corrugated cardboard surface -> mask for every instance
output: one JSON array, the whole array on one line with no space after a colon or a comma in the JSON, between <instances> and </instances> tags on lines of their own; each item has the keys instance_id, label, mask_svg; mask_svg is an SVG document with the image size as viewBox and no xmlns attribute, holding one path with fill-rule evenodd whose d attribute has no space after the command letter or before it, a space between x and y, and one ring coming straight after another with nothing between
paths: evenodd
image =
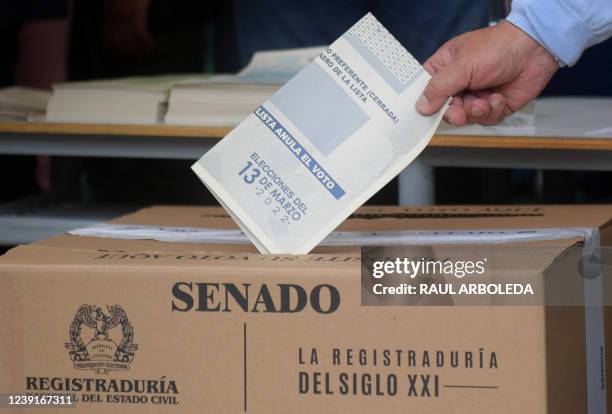
<instances>
[{"instance_id":1,"label":"corrugated cardboard surface","mask_svg":"<svg viewBox=\"0 0 612 414\"><path fill-rule=\"evenodd\" d=\"M131 383L136 379L176 385L177 393L77 392L81 399L84 393L104 402L80 402L74 412L195 413L205 412L252 413L289 412L548 413L586 413L585 322L583 308L503 307L362 307L358 250L352 247L352 255L264 256L245 253L245 246L202 245L63 236L14 250L0 259L0 284L5 297L0 303L0 372L0 391L26 392L27 377L40 386L47 378L96 379L107 385L111 379ZM521 216L508 216L497 208L462 208L461 214L438 208L410 209L361 209L361 217L340 227L345 230L576 227L597 227L606 239L610 208L583 207L579 208L543 207L516 208ZM76 369L68 354L69 328L82 304L97 305L120 305L125 311L138 346L128 370L103 373ZM115 221L121 223L169 226L235 228L219 208L151 208ZM532 263L521 263L537 275L551 266L567 266L565 253L577 240L522 244L523 249L546 246L541 256L534 255ZM282 309L281 285L296 285L310 296L303 310L293 313L271 312ZM322 309L329 309L329 288L337 291L341 301L336 311L328 314L317 312L310 292L319 289ZM225 291L230 285L249 294L247 312ZM108 398L147 396L147 403L108 403ZM95 336L93 329L83 327L81 336L86 343ZM120 326L109 331L111 339L118 343L122 338ZM189 311L174 310L185 308L188 290L195 301ZM352 377L362 380L369 374L371 388L360 382L353 388ZM391 377L397 380L396 396L388 395ZM274 309L259 296L268 288ZM308 390L300 389L300 379L309 378ZM360 350L365 350L368 359L360 365ZM407 354L412 351L416 362L411 366ZM426 351L431 359L427 366L422 359ZM396 350L402 350L398 366ZM339 379L344 373L347 387ZM445 360L437 366L438 355Z\"/></svg>"}]
</instances>

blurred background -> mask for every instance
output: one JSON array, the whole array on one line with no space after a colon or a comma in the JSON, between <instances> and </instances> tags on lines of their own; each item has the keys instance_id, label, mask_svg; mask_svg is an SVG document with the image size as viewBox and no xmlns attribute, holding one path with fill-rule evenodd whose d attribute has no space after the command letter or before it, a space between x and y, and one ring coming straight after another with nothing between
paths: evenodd
<instances>
[{"instance_id":1,"label":"blurred background","mask_svg":"<svg viewBox=\"0 0 612 414\"><path fill-rule=\"evenodd\" d=\"M0 65L0 86L20 85L48 89L60 82L173 73L234 73L244 67L256 50L328 45L369 10L422 62L444 42L458 34L488 25L505 15L504 0L440 0L435 2L338 0L317 1L175 0L5 0L0 18L0 39L3 55ZM50 205L72 203L80 210L83 206L109 207L110 214L153 204L217 204L189 168L192 162L179 160L0 155L0 173L4 178L0 201L0 214L18 210L33 200ZM612 201L609 183L612 174L605 172L582 172L457 168L436 168L436 204L606 203ZM612 92L612 42L608 41L588 50L576 66L561 69L546 89L543 95L584 96L610 96ZM370 200L369 204L394 204L398 202L397 184L394 180Z\"/></svg>"}]
</instances>

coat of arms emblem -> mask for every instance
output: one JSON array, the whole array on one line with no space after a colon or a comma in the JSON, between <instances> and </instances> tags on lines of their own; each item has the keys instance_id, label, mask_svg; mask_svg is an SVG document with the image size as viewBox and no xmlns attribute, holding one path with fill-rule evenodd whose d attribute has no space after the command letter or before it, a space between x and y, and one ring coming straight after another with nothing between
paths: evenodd
<instances>
[{"instance_id":1,"label":"coat of arms emblem","mask_svg":"<svg viewBox=\"0 0 612 414\"><path fill-rule=\"evenodd\" d=\"M74 363L74 368L82 370L91 370L97 373L107 373L113 370L128 370L133 359L134 352L138 349L138 345L133 343L134 331L123 308L119 305L105 306L97 306L84 304L79 307L69 330L69 341L64 345L69 351L70 358Z\"/></svg>"}]
</instances>

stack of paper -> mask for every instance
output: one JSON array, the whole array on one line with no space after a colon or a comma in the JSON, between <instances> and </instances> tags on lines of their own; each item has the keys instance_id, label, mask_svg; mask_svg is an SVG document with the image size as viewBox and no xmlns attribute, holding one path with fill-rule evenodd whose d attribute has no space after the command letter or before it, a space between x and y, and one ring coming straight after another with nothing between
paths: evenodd
<instances>
[{"instance_id":1,"label":"stack of paper","mask_svg":"<svg viewBox=\"0 0 612 414\"><path fill-rule=\"evenodd\" d=\"M170 95L168 112L165 119L165 123L172 124L217 126L235 126L239 123L264 101L274 94L280 87L316 57L323 47L281 50L257 52L247 67L235 75L223 75L202 79L196 79L178 84L173 87Z\"/></svg>"},{"instance_id":2,"label":"stack of paper","mask_svg":"<svg viewBox=\"0 0 612 414\"><path fill-rule=\"evenodd\" d=\"M163 121L170 88L175 82L191 79L194 75L165 75L146 77L136 77L107 80L72 82L54 85L53 95L47 108L47 120L54 122L83 122L125 124L150 124Z\"/></svg>"},{"instance_id":3,"label":"stack of paper","mask_svg":"<svg viewBox=\"0 0 612 414\"><path fill-rule=\"evenodd\" d=\"M266 100L279 89L281 85L201 82L195 82L175 85L172 90L165 122L169 124L215 126L235 126L257 107L260 103Z\"/></svg>"},{"instance_id":4,"label":"stack of paper","mask_svg":"<svg viewBox=\"0 0 612 414\"><path fill-rule=\"evenodd\" d=\"M371 14L367 14L329 47L323 49L316 58L197 162L192 168L262 253L306 254L349 215L402 170L425 148L441 119L446 107L431 117L421 116L414 106L431 76Z\"/></svg>"},{"instance_id":5,"label":"stack of paper","mask_svg":"<svg viewBox=\"0 0 612 414\"><path fill-rule=\"evenodd\" d=\"M49 91L45 90L19 86L10 86L12 87L0 88L0 120L21 121L27 120L31 117L44 113L51 94Z\"/></svg>"}]
</instances>

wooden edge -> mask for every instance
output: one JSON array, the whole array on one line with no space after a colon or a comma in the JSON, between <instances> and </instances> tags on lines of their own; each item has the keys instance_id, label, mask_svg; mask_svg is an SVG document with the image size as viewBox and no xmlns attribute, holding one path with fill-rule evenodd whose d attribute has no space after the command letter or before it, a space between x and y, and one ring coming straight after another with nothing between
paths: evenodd
<instances>
[{"instance_id":1,"label":"wooden edge","mask_svg":"<svg viewBox=\"0 0 612 414\"><path fill-rule=\"evenodd\" d=\"M439 147L491 148L520 149L554 149L577 150L612 150L612 138L604 138L540 137L510 136L486 136L464 135L437 135L432 138L429 146Z\"/></svg>"},{"instance_id":2,"label":"wooden edge","mask_svg":"<svg viewBox=\"0 0 612 414\"><path fill-rule=\"evenodd\" d=\"M125 125L103 124L54 123L48 122L0 122L0 134L49 134L143 136L175 138L207 138L216 139L221 138L228 134L232 128L226 127L183 126L173 125ZM599 150L612 150L612 138L585 138L504 136L448 135L439 134L433 137L429 145L433 147L478 148L531 149Z\"/></svg>"},{"instance_id":3,"label":"wooden edge","mask_svg":"<svg viewBox=\"0 0 612 414\"><path fill-rule=\"evenodd\" d=\"M204 127L198 126L158 125L133 125L111 124L90 124L68 123L38 122L0 122L0 133L46 134L105 135L140 136L181 137L214 138L220 138L226 135L233 128L225 127Z\"/></svg>"}]
</instances>

